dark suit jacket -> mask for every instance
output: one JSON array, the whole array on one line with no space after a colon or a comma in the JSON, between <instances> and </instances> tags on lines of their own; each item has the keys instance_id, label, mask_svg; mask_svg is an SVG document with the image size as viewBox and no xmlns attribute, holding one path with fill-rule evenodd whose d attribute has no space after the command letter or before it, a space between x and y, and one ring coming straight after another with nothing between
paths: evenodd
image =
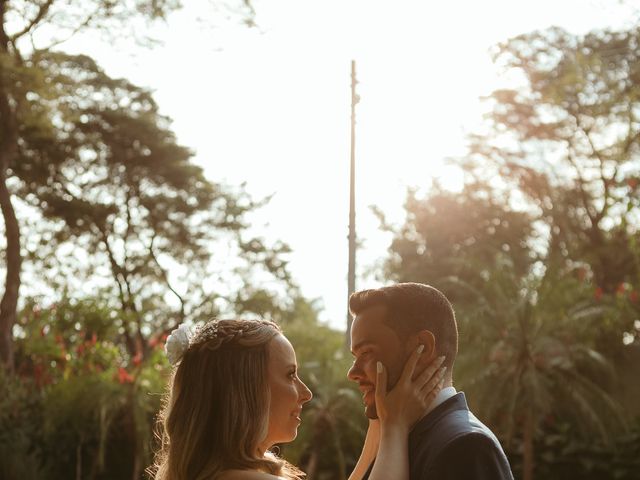
<instances>
[{"instance_id":1,"label":"dark suit jacket","mask_svg":"<svg viewBox=\"0 0 640 480\"><path fill-rule=\"evenodd\" d=\"M469 411L464 393L460 392L437 407L415 425L409 437L410 480L513 480L513 476L507 459L495 435ZM368 479L371 467L363 479Z\"/></svg>"}]
</instances>

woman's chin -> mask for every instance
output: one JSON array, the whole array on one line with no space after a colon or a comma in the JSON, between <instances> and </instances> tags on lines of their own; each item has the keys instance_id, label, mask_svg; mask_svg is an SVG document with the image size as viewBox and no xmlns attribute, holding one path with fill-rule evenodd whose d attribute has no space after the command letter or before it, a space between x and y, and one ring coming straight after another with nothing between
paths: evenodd
<instances>
[{"instance_id":1,"label":"woman's chin","mask_svg":"<svg viewBox=\"0 0 640 480\"><path fill-rule=\"evenodd\" d=\"M291 432L286 435L282 435L282 437L274 444L280 444L289 443L295 440L297 437L298 432L297 431L297 425Z\"/></svg>"},{"instance_id":2,"label":"woman's chin","mask_svg":"<svg viewBox=\"0 0 640 480\"><path fill-rule=\"evenodd\" d=\"M298 434L298 428L297 425L293 431L292 431L289 439L288 442L290 442L296 439Z\"/></svg>"}]
</instances>

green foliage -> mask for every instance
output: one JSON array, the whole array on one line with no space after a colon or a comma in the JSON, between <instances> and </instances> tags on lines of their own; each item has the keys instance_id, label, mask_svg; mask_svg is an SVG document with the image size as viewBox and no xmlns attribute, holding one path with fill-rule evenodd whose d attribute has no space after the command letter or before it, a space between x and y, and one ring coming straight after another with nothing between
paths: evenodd
<instances>
[{"instance_id":1,"label":"green foliage","mask_svg":"<svg viewBox=\"0 0 640 480\"><path fill-rule=\"evenodd\" d=\"M532 219L527 213L511 209L506 199L482 184L468 184L460 193L453 193L436 187L426 198L418 198L414 192L409 192L405 207L407 214L405 223L395 234L391 247L391 254L385 266L385 275L401 282L418 282L442 286L444 293L457 305L465 302L469 297L468 292L459 288L448 288L446 279L454 277L465 282L470 286L479 287L485 283L486 277L496 266L496 258L507 254L516 272L521 276L528 271L534 259L529 243L533 233Z\"/></svg>"},{"instance_id":2,"label":"green foliage","mask_svg":"<svg viewBox=\"0 0 640 480\"><path fill-rule=\"evenodd\" d=\"M540 478L588 478L625 478L638 470L632 453L638 450L638 438L624 430L637 411L638 346L640 273L638 235L640 168L636 160L640 144L640 124L638 120L638 32L595 32L579 37L556 28L512 38L496 48L496 61L517 75L518 83L510 89L497 90L486 99L492 108L481 134L471 135L469 154L457 162L466 172L467 186L457 194L434 189L422 199L410 191L405 224L396 231L384 272L396 280L427 282L443 290L455 305L460 329L460 351L455 370L457 384L468 390L471 404L522 460L521 473L530 480L535 468ZM563 427L549 427L562 418ZM618 447L623 454L610 455Z\"/></svg>"},{"instance_id":3,"label":"green foliage","mask_svg":"<svg viewBox=\"0 0 640 480\"><path fill-rule=\"evenodd\" d=\"M2 378L2 389L12 393L2 397L8 408L2 410L0 449L16 447L16 455L1 456L0 471L17 472L37 478L89 478L94 479L131 478L132 472L140 472L152 459L152 428L169 371L160 343L152 347L152 352L144 361L141 356L131 357L122 346L112 342L119 337L113 326L112 312L98 301L87 299L82 302L66 301L44 309L31 301L21 313L19 327L21 331L17 343L17 378ZM7 478L18 478L12 473Z\"/></svg>"},{"instance_id":4,"label":"green foliage","mask_svg":"<svg viewBox=\"0 0 640 480\"><path fill-rule=\"evenodd\" d=\"M15 191L24 200L23 208L31 208L39 218L29 225L29 259L38 272L56 273L39 279L47 291L66 292L80 298L87 294L87 285L95 285L120 313L115 321L130 353L147 353L145 331L169 329L184 321L210 316L220 311L230 314L258 308L256 302L227 288L225 284L245 284L242 295L247 296L257 278L275 286L263 293L274 303L291 287L286 259L289 249L282 241L269 246L262 238L248 237L246 215L263 204L252 200L242 187L235 189L211 182L191 160L192 152L177 143L168 119L160 114L150 92L122 79L110 78L90 57L56 52L37 52L24 63L25 79L17 89L25 90L20 112L20 161L11 167L17 181ZM224 256L234 260L220 265Z\"/></svg>"},{"instance_id":5,"label":"green foliage","mask_svg":"<svg viewBox=\"0 0 640 480\"><path fill-rule=\"evenodd\" d=\"M638 277L638 264L630 240L638 230L640 171L636 158L640 143L640 123L636 120L640 85L637 81L639 70L638 31L599 31L576 37L558 28L518 36L498 45L495 60L521 79L517 87L495 91L487 100L492 108L486 124L486 132L471 137L469 156L462 161L465 168L489 183L492 176L499 175L514 198L525 198L538 212L538 218L549 228L548 256L588 263L594 275L595 283L607 293L614 293L621 283Z\"/></svg>"},{"instance_id":6,"label":"green foliage","mask_svg":"<svg viewBox=\"0 0 640 480\"><path fill-rule=\"evenodd\" d=\"M38 438L42 421L42 396L34 387L33 382L25 381L7 376L4 369L0 369L0 478L7 479L21 478L27 480L35 480L45 478L45 471L41 464L42 456L34 447L34 439Z\"/></svg>"},{"instance_id":7,"label":"green foliage","mask_svg":"<svg viewBox=\"0 0 640 480\"><path fill-rule=\"evenodd\" d=\"M508 264L503 264L501 269L496 269L489 278L485 289L474 308L463 313L465 319L460 321L462 342L460 360L457 370L466 381L465 386L477 403L483 418L487 419L509 444L517 433L522 430L524 417L530 414L533 420L534 435L545 418L552 414L571 422L576 433L588 439L598 435L605 441L622 428L624 421L621 408L610 394L616 378L613 364L593 347L594 330L606 319L611 309L590 298L590 292L579 282L562 275L547 274L542 280L519 281L509 269Z\"/></svg>"},{"instance_id":8,"label":"green foliage","mask_svg":"<svg viewBox=\"0 0 640 480\"><path fill-rule=\"evenodd\" d=\"M636 480L640 466L640 426L636 423L630 426L628 432L617 437L614 442L604 443L595 439L581 440L576 438L570 426L562 423L557 424L549 423L545 426L545 432L536 445L538 453L536 466L539 478L554 480ZM516 469L519 469L518 456L510 456L515 462Z\"/></svg>"}]
</instances>

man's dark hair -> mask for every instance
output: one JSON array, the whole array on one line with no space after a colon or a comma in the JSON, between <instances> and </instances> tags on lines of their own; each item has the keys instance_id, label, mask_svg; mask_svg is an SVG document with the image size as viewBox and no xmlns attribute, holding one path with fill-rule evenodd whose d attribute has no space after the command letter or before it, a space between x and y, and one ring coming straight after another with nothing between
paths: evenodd
<instances>
[{"instance_id":1,"label":"man's dark hair","mask_svg":"<svg viewBox=\"0 0 640 480\"><path fill-rule=\"evenodd\" d=\"M425 330L431 331L435 338L437 353L446 357L444 364L451 370L457 354L458 346L458 331L453 308L444 294L435 288L427 285L416 283L400 283L380 288L364 290L352 294L349 299L349 305L350 311L354 316L373 306L383 305L387 307L387 315L383 322L397 333L399 338L404 341L412 334Z\"/></svg>"}]
</instances>

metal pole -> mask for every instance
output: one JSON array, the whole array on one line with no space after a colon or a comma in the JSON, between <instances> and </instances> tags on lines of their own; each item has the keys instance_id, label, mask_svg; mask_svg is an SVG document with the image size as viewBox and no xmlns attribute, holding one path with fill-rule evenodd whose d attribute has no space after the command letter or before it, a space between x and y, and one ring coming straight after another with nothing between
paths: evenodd
<instances>
[{"instance_id":1,"label":"metal pole","mask_svg":"<svg viewBox=\"0 0 640 480\"><path fill-rule=\"evenodd\" d=\"M359 100L356 90L356 68L355 61L351 60L351 140L350 163L350 188L349 231L348 239L349 247L348 270L348 299L355 290L356 231L355 230L355 126L356 122L355 117L355 107ZM346 340L348 345L350 342L350 335L352 319L347 307L347 321Z\"/></svg>"}]
</instances>

